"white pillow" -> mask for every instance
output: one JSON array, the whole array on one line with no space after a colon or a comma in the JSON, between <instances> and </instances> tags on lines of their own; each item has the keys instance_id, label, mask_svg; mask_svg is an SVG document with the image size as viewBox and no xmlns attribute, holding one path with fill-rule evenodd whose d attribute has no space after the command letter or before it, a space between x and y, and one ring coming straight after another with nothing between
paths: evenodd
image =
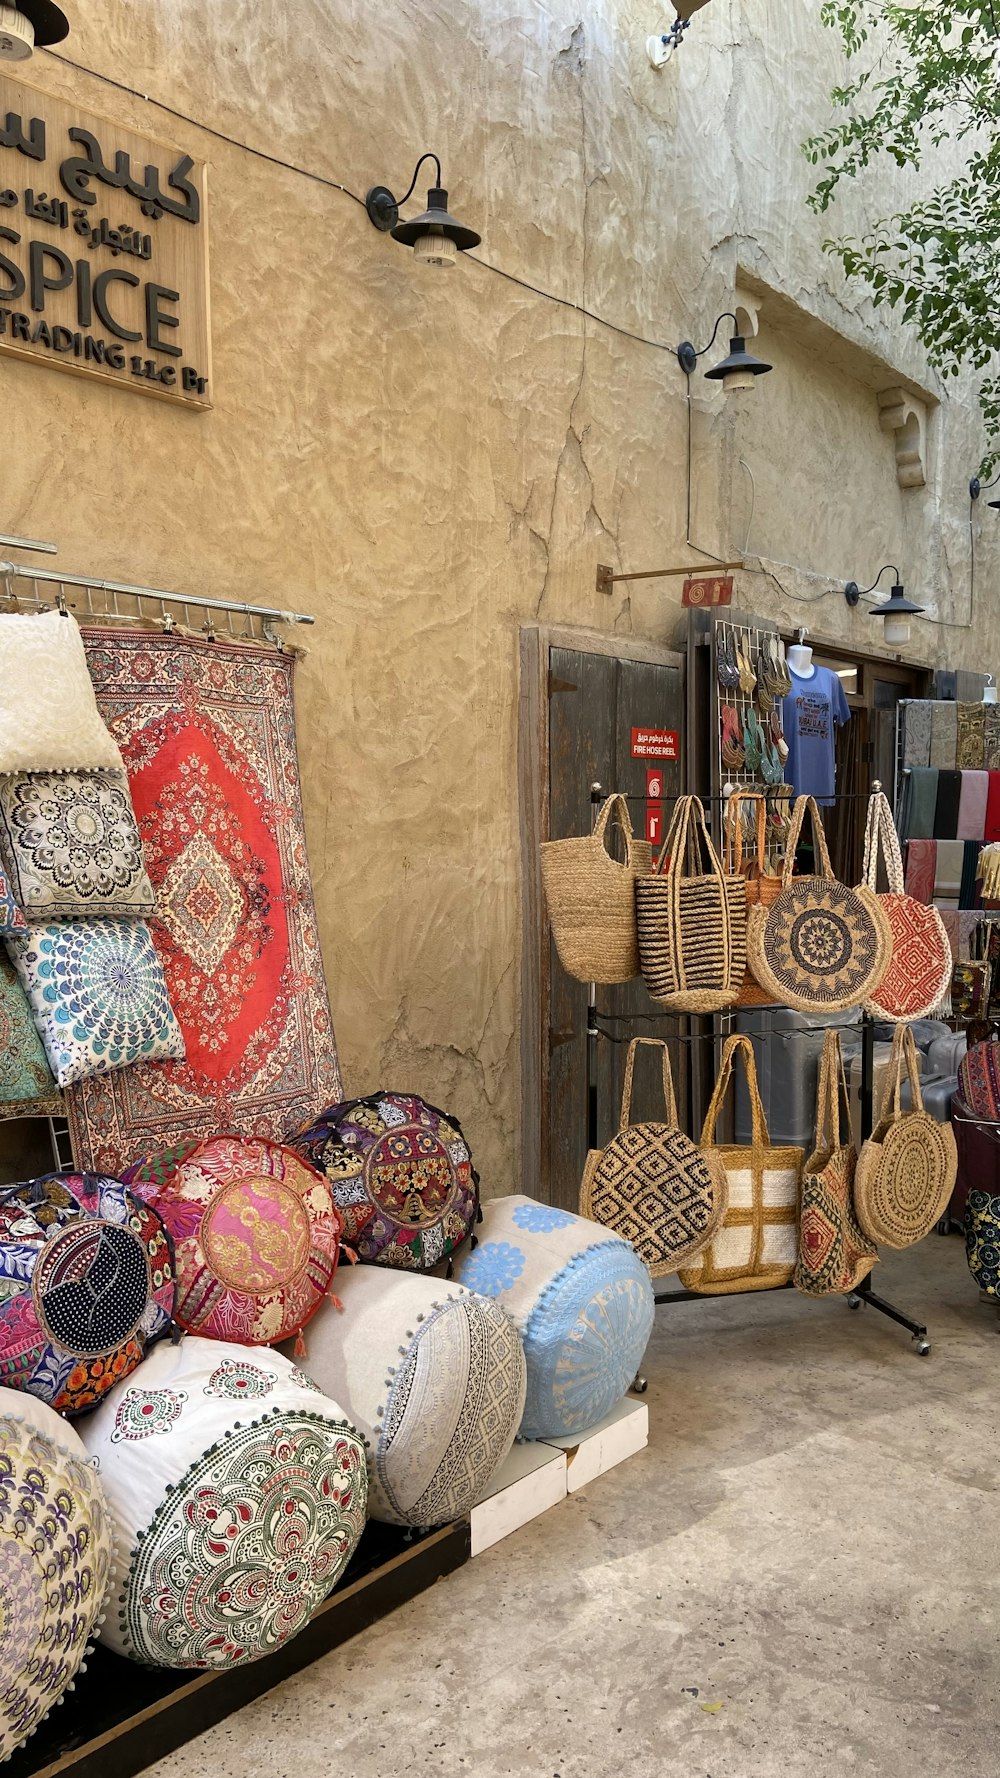
<instances>
[{"instance_id":1,"label":"white pillow","mask_svg":"<svg viewBox=\"0 0 1000 1778\"><path fill-rule=\"evenodd\" d=\"M35 615L1 614L0 623L0 773L30 770L124 768L120 752L99 713L77 620L56 610Z\"/></svg>"}]
</instances>

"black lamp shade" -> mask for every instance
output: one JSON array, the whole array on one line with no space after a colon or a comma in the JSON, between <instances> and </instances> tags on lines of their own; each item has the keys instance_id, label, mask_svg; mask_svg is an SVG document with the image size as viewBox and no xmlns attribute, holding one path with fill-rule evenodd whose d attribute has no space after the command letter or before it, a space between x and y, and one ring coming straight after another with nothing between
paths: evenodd
<instances>
[{"instance_id":1,"label":"black lamp shade","mask_svg":"<svg viewBox=\"0 0 1000 1778\"><path fill-rule=\"evenodd\" d=\"M870 616L880 619L891 619L897 616L903 617L922 613L926 609L905 598L904 587L898 583L892 587L889 599L885 603L871 607Z\"/></svg>"},{"instance_id":2,"label":"black lamp shade","mask_svg":"<svg viewBox=\"0 0 1000 1778\"><path fill-rule=\"evenodd\" d=\"M720 381L732 374L743 373L759 376L771 370L772 366L747 352L744 337L737 335L730 338L730 354L717 365L705 373L707 379Z\"/></svg>"},{"instance_id":3,"label":"black lamp shade","mask_svg":"<svg viewBox=\"0 0 1000 1778\"><path fill-rule=\"evenodd\" d=\"M428 191L427 210L415 219L398 222L390 231L393 239L412 248L418 239L429 234L440 234L451 240L459 251L465 251L479 245L482 236L463 225L448 213L448 191L440 187L433 187Z\"/></svg>"},{"instance_id":4,"label":"black lamp shade","mask_svg":"<svg viewBox=\"0 0 1000 1778\"><path fill-rule=\"evenodd\" d=\"M36 47L45 47L63 40L69 35L69 21L59 7L50 0L8 0L32 23Z\"/></svg>"}]
</instances>

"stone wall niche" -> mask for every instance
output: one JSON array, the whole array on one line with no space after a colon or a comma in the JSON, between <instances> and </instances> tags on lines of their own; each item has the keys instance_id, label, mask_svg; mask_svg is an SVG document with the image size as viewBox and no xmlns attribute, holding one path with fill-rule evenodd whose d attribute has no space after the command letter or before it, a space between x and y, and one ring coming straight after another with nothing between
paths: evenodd
<instances>
[{"instance_id":1,"label":"stone wall niche","mask_svg":"<svg viewBox=\"0 0 1000 1778\"><path fill-rule=\"evenodd\" d=\"M894 435L897 480L901 488L910 489L922 487L926 482L926 430L927 414L925 404L902 388L896 387L880 391L878 395L881 430Z\"/></svg>"}]
</instances>

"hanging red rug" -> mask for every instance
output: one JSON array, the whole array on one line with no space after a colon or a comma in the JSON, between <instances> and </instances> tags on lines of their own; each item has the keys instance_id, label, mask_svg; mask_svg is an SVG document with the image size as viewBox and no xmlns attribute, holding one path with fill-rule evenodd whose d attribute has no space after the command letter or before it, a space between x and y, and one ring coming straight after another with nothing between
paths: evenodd
<instances>
[{"instance_id":1,"label":"hanging red rug","mask_svg":"<svg viewBox=\"0 0 1000 1778\"><path fill-rule=\"evenodd\" d=\"M101 713L122 749L157 906L151 929L186 1046L185 1062L144 1064L80 1082L67 1095L77 1165L113 1173L148 1151L169 1147L180 1139L232 1129L278 1141L342 1093L317 931L302 817L292 698L294 657L252 645L94 627L82 632Z\"/></svg>"}]
</instances>

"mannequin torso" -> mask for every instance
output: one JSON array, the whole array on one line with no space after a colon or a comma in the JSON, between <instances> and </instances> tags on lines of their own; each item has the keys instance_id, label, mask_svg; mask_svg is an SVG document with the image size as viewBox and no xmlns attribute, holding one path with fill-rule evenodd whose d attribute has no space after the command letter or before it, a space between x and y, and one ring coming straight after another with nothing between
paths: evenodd
<instances>
[{"instance_id":1,"label":"mannequin torso","mask_svg":"<svg viewBox=\"0 0 1000 1778\"><path fill-rule=\"evenodd\" d=\"M812 648L807 645L799 643L789 647L787 651L787 663L791 672L799 679L808 679L813 677L816 671L813 662Z\"/></svg>"}]
</instances>

